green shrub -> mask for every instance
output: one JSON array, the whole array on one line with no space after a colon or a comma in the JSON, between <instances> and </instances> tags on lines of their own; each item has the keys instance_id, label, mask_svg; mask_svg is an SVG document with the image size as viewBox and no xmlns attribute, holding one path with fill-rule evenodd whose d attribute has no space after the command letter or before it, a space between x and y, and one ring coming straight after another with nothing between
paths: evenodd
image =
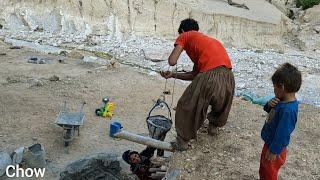
<instances>
[{"instance_id":1,"label":"green shrub","mask_svg":"<svg viewBox=\"0 0 320 180\"><path fill-rule=\"evenodd\" d=\"M314 6L315 5L320 4L320 0L297 0L297 5L296 3L297 7L303 6L302 7L304 10Z\"/></svg>"}]
</instances>

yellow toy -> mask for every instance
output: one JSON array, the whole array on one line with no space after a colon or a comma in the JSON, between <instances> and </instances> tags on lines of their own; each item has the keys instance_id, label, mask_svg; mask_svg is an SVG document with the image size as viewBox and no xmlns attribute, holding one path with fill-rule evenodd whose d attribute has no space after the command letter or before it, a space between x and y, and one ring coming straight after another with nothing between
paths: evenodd
<instances>
[{"instance_id":1,"label":"yellow toy","mask_svg":"<svg viewBox=\"0 0 320 180\"><path fill-rule=\"evenodd\" d=\"M113 114L115 106L114 103L109 102L109 98L103 98L102 100L104 104L104 106L98 109L97 108L95 112L97 116L107 117L110 118L112 117L114 113Z\"/></svg>"}]
</instances>

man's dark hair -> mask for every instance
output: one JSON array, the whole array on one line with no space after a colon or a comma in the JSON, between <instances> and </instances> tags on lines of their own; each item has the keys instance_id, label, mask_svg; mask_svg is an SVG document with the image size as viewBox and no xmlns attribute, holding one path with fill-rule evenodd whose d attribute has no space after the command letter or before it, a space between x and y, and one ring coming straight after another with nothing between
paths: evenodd
<instances>
[{"instance_id":1,"label":"man's dark hair","mask_svg":"<svg viewBox=\"0 0 320 180\"><path fill-rule=\"evenodd\" d=\"M199 26L197 21L191 18L188 18L181 21L178 31L180 35L182 33L184 32L193 31L191 30L197 31L199 30Z\"/></svg>"},{"instance_id":2,"label":"man's dark hair","mask_svg":"<svg viewBox=\"0 0 320 180\"><path fill-rule=\"evenodd\" d=\"M284 90L289 93L296 92L298 92L301 86L302 81L301 72L294 66L289 63L285 63L281 65L272 76L272 80L273 84L278 85L282 85L284 86Z\"/></svg>"}]
</instances>

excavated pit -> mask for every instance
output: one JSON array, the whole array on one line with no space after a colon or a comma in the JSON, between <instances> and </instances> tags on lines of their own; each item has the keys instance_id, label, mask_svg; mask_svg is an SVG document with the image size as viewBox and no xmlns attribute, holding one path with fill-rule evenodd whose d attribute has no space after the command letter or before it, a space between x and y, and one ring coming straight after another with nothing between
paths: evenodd
<instances>
[{"instance_id":1,"label":"excavated pit","mask_svg":"<svg viewBox=\"0 0 320 180\"><path fill-rule=\"evenodd\" d=\"M120 180L125 179L121 173L121 170L120 163L116 155L112 154L100 153L101 154L92 155L85 157L74 162L68 165L63 172L60 173L60 180Z\"/></svg>"}]
</instances>

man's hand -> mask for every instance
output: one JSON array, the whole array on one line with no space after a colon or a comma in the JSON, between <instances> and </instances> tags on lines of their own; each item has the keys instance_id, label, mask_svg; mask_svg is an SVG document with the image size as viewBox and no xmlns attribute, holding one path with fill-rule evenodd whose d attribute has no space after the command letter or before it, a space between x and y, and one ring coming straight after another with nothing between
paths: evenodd
<instances>
[{"instance_id":1,"label":"man's hand","mask_svg":"<svg viewBox=\"0 0 320 180\"><path fill-rule=\"evenodd\" d=\"M266 153L265 158L266 160L271 161L275 160L277 155L272 153L269 149L268 149Z\"/></svg>"},{"instance_id":2,"label":"man's hand","mask_svg":"<svg viewBox=\"0 0 320 180\"><path fill-rule=\"evenodd\" d=\"M276 98L271 99L268 103L268 105L272 108L274 108L280 101L280 99Z\"/></svg>"},{"instance_id":3,"label":"man's hand","mask_svg":"<svg viewBox=\"0 0 320 180\"><path fill-rule=\"evenodd\" d=\"M165 78L166 79L173 77L172 76L172 72L170 71L160 71L161 76Z\"/></svg>"}]
</instances>

